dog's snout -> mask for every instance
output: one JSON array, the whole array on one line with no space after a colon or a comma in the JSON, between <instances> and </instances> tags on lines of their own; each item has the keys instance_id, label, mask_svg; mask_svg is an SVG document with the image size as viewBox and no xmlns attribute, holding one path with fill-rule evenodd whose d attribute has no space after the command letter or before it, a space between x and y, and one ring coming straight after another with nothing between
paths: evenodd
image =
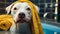
<instances>
[{"instance_id":1,"label":"dog's snout","mask_svg":"<svg viewBox=\"0 0 60 34\"><path fill-rule=\"evenodd\" d=\"M25 13L19 13L18 17L21 18L25 18Z\"/></svg>"}]
</instances>

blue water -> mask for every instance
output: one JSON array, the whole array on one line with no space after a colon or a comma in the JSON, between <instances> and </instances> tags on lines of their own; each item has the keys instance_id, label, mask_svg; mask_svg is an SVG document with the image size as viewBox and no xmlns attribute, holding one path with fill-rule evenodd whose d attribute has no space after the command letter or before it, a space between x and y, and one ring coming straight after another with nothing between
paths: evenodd
<instances>
[{"instance_id":1,"label":"blue water","mask_svg":"<svg viewBox=\"0 0 60 34\"><path fill-rule=\"evenodd\" d=\"M57 32L46 29L44 29L44 34L55 34L53 33L57 34L60 34L60 32Z\"/></svg>"},{"instance_id":2,"label":"blue water","mask_svg":"<svg viewBox=\"0 0 60 34\"><path fill-rule=\"evenodd\" d=\"M43 28L44 34L60 34L60 27L55 26L43 23L42 22L42 26Z\"/></svg>"}]
</instances>

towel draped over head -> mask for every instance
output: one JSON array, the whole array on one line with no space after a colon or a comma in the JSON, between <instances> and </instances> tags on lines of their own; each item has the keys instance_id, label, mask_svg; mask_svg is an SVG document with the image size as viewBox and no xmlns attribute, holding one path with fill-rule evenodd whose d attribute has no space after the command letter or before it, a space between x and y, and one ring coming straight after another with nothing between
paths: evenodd
<instances>
[{"instance_id":1,"label":"towel draped over head","mask_svg":"<svg viewBox=\"0 0 60 34\"><path fill-rule=\"evenodd\" d=\"M43 32L40 20L38 13L38 12L35 7L33 3L31 1L27 0L17 0L17 1L13 3L15 4L19 1L20 2L24 2L28 3L28 4L30 7L32 11L31 10L32 18L32 25L31 23L32 27L31 25L32 29L32 34L43 34Z\"/></svg>"}]
</instances>

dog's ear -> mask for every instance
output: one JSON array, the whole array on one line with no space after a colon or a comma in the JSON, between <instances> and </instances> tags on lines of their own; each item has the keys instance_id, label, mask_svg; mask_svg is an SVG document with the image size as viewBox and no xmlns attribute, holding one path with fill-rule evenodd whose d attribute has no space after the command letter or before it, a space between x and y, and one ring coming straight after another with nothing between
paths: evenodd
<instances>
[{"instance_id":1,"label":"dog's ear","mask_svg":"<svg viewBox=\"0 0 60 34\"><path fill-rule=\"evenodd\" d=\"M38 12L39 13L40 8L38 6L34 5L36 9Z\"/></svg>"},{"instance_id":2,"label":"dog's ear","mask_svg":"<svg viewBox=\"0 0 60 34\"><path fill-rule=\"evenodd\" d=\"M11 10L14 4L11 4L11 5L5 8L5 9L7 12L7 14L11 13Z\"/></svg>"}]
</instances>

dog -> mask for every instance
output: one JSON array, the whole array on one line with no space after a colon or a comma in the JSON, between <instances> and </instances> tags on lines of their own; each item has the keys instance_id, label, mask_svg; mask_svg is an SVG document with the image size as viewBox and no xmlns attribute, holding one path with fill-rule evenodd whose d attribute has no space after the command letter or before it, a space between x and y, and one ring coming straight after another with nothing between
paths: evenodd
<instances>
[{"instance_id":1,"label":"dog","mask_svg":"<svg viewBox=\"0 0 60 34\"><path fill-rule=\"evenodd\" d=\"M15 32L16 31L16 28L20 28L16 26L17 23L19 23L20 26L22 28L23 27L24 30L26 28L26 26L28 26L28 25L26 25L27 23L26 22L29 22L31 20L31 16L32 14L31 14L31 9L30 6L25 2L22 3L22 2L18 2L15 4L12 3L11 5L8 6L8 7L6 7L7 14L11 14L13 18L14 21L14 23L12 23L12 26L11 26L10 31L12 31ZM39 7L38 6L34 5L39 14ZM20 29L20 30L22 30ZM24 25L25 24L25 25ZM24 26L23 25L24 25ZM26 26L25 25L26 25ZM25 27L25 28L24 27Z\"/></svg>"}]
</instances>

